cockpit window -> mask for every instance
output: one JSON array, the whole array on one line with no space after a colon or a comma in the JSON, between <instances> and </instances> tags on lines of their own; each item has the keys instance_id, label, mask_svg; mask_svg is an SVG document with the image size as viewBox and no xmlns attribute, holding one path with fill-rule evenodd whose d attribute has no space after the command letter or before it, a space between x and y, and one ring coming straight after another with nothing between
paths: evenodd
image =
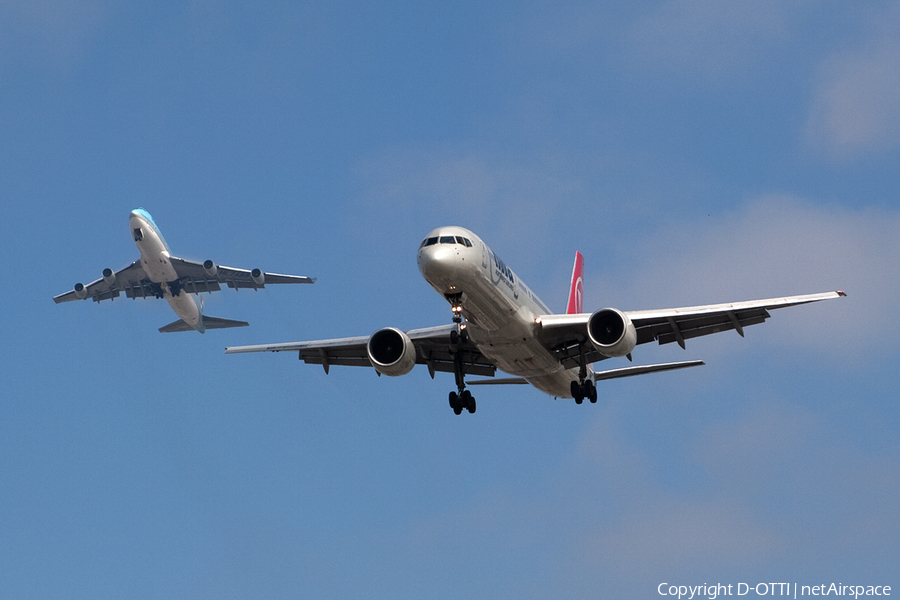
<instances>
[{"instance_id":1,"label":"cockpit window","mask_svg":"<svg viewBox=\"0 0 900 600\"><path fill-rule=\"evenodd\" d=\"M142 229L140 228L134 228L133 231L133 236L135 241L142 241L143 237Z\"/></svg>"},{"instance_id":2,"label":"cockpit window","mask_svg":"<svg viewBox=\"0 0 900 600\"><path fill-rule=\"evenodd\" d=\"M439 237L431 237L427 238L421 243L420 248L421 248L437 244L457 244L469 247L473 247L472 242L467 238L459 236L441 236Z\"/></svg>"}]
</instances>

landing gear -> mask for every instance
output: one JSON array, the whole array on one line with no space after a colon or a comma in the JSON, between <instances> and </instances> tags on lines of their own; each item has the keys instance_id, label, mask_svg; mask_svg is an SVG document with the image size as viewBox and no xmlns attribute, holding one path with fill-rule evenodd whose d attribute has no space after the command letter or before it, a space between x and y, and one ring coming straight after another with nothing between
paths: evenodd
<instances>
[{"instance_id":1,"label":"landing gear","mask_svg":"<svg viewBox=\"0 0 900 600\"><path fill-rule=\"evenodd\" d=\"M476 402L474 398L468 390L464 390L460 393L454 392L450 392L449 397L449 403L455 414L460 415L465 409L472 415L476 410Z\"/></svg>"},{"instance_id":2,"label":"landing gear","mask_svg":"<svg viewBox=\"0 0 900 600\"><path fill-rule=\"evenodd\" d=\"M462 349L451 348L454 364L454 373L458 391L449 393L449 403L455 414L460 415L464 409L473 414L476 410L476 402L470 391L465 388L465 368ZM454 320L460 327L456 330L451 331L450 338L452 346L457 346L461 343L466 345L469 340L467 331L461 317L457 296L455 304L454 299L450 299L453 306Z\"/></svg>"},{"instance_id":3,"label":"landing gear","mask_svg":"<svg viewBox=\"0 0 900 600\"><path fill-rule=\"evenodd\" d=\"M464 324L460 324L457 330L452 330L450 334L450 341L452 345L465 344L469 343L469 336L468 331Z\"/></svg>"},{"instance_id":4,"label":"landing gear","mask_svg":"<svg viewBox=\"0 0 900 600\"><path fill-rule=\"evenodd\" d=\"M452 294L445 296L450 303L453 316L453 322L458 325L456 330L451 331L450 336L451 344L456 345L460 343L465 344L469 343L469 337L465 321L462 315L462 294Z\"/></svg>"},{"instance_id":5,"label":"landing gear","mask_svg":"<svg viewBox=\"0 0 900 600\"><path fill-rule=\"evenodd\" d=\"M579 378L577 381L572 381L570 385L570 394L574 397L576 404L581 404L585 398L589 399L591 403L597 403L597 391L593 380L587 377L587 371L586 356L584 350L583 345L579 344L580 361Z\"/></svg>"},{"instance_id":6,"label":"landing gear","mask_svg":"<svg viewBox=\"0 0 900 600\"><path fill-rule=\"evenodd\" d=\"M589 399L591 403L597 403L597 390L592 380L588 379L582 382L572 381L570 385L570 391L575 400L576 404L581 404L585 398Z\"/></svg>"}]
</instances>

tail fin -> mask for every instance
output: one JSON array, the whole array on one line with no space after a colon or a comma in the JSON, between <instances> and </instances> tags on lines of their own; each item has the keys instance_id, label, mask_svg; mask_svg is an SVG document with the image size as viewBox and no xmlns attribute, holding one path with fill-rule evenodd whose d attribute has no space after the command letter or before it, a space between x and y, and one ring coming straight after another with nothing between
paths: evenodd
<instances>
[{"instance_id":1,"label":"tail fin","mask_svg":"<svg viewBox=\"0 0 900 600\"><path fill-rule=\"evenodd\" d=\"M576 252L575 261L570 285L570 289L566 313L569 314L578 314L583 312L583 257L580 252Z\"/></svg>"}]
</instances>

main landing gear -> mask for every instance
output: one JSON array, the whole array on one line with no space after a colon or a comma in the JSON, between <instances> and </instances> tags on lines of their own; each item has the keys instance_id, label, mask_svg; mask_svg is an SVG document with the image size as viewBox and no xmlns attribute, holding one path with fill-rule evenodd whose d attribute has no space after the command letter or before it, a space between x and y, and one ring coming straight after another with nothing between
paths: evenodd
<instances>
[{"instance_id":1,"label":"main landing gear","mask_svg":"<svg viewBox=\"0 0 900 600\"><path fill-rule=\"evenodd\" d=\"M454 360L454 371L458 392L449 392L449 404L456 415L460 415L465 409L472 415L476 410L476 402L470 391L465 388L463 355L458 346L468 344L469 340L469 335L462 315L461 294L447 295L453 314L453 322L457 324L457 328L451 331L450 336L451 350Z\"/></svg>"},{"instance_id":2,"label":"main landing gear","mask_svg":"<svg viewBox=\"0 0 900 600\"><path fill-rule=\"evenodd\" d=\"M578 381L572 381L570 385L570 394L574 397L576 404L581 404L585 398L589 399L591 403L597 403L597 391L593 380L587 377L587 370L586 357L583 345L579 344L580 361L579 376Z\"/></svg>"},{"instance_id":3,"label":"main landing gear","mask_svg":"<svg viewBox=\"0 0 900 600\"><path fill-rule=\"evenodd\" d=\"M449 403L455 414L460 415L465 408L471 414L476 412L476 400L466 388L459 393L455 392L449 392Z\"/></svg>"},{"instance_id":4,"label":"main landing gear","mask_svg":"<svg viewBox=\"0 0 900 600\"><path fill-rule=\"evenodd\" d=\"M597 391L593 381L589 379L582 382L572 381L570 385L570 391L575 400L576 404L581 404L585 398L589 399L591 403L597 403Z\"/></svg>"}]
</instances>

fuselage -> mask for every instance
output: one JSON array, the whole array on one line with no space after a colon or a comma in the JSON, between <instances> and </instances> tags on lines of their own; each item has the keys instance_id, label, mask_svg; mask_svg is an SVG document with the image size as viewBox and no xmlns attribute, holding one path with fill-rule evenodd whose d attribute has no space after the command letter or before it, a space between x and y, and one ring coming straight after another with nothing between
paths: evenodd
<instances>
[{"instance_id":1,"label":"fuselage","mask_svg":"<svg viewBox=\"0 0 900 600\"><path fill-rule=\"evenodd\" d=\"M553 313L482 240L469 230L459 227L441 227L430 232L419 248L417 259L419 270L427 282L446 299L457 298L471 342L503 371L525 379L540 390L557 397L570 397L570 383L578 378L578 369L567 369L561 366L555 356L537 340L539 325L534 320L539 316Z\"/></svg>"},{"instance_id":2,"label":"fuselage","mask_svg":"<svg viewBox=\"0 0 900 600\"><path fill-rule=\"evenodd\" d=\"M205 331L200 307L195 299L177 288L174 294L168 283L177 281L179 278L170 260L171 256L168 244L150 214L142 209L136 209L131 212L129 222L132 237L139 251L141 265L150 280L160 285L164 297L174 312L189 325L201 332Z\"/></svg>"}]
</instances>

